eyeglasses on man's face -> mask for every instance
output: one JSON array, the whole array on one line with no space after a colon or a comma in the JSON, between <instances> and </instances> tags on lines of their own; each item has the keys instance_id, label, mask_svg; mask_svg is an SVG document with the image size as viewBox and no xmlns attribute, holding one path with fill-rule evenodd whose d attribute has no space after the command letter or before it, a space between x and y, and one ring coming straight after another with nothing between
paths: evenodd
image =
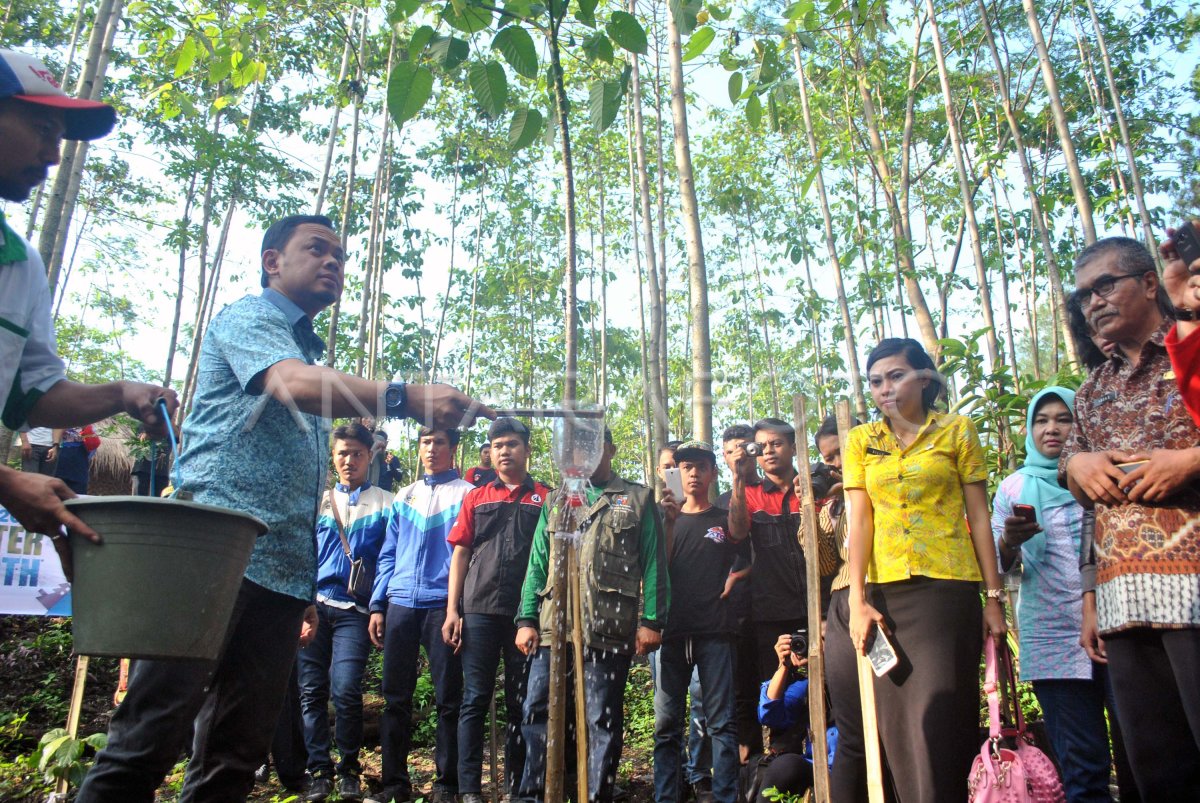
<instances>
[{"instance_id":1,"label":"eyeglasses on man's face","mask_svg":"<svg viewBox=\"0 0 1200 803\"><path fill-rule=\"evenodd\" d=\"M1089 305L1094 295L1103 298L1109 298L1115 290L1117 285L1121 280L1129 278L1141 278L1145 272L1136 272L1134 273L1120 274L1116 276L1105 275L1096 280L1090 288L1080 288L1075 291L1075 295L1081 308L1086 309Z\"/></svg>"}]
</instances>

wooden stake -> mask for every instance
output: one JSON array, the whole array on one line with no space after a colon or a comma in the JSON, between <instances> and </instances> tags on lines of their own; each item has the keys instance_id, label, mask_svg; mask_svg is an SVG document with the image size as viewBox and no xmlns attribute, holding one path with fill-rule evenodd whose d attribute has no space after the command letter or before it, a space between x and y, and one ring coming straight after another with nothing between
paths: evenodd
<instances>
[{"instance_id":1,"label":"wooden stake","mask_svg":"<svg viewBox=\"0 0 1200 803\"><path fill-rule=\"evenodd\" d=\"M568 548L569 561L568 566L569 590L571 601L572 633L572 641L574 649L574 678L576 729L575 741L576 747L577 803L587 803L589 799L588 750L588 731L584 666L581 593L581 581L579 570L579 544L571 544Z\"/></svg>"},{"instance_id":2,"label":"wooden stake","mask_svg":"<svg viewBox=\"0 0 1200 803\"><path fill-rule=\"evenodd\" d=\"M799 475L802 492L802 526L799 534L806 558L808 638L808 699L813 759L815 803L829 803L830 799L827 734L826 727L825 681L823 663L820 566L816 516L808 449L805 401L803 395L797 394L792 397Z\"/></svg>"},{"instance_id":3,"label":"wooden stake","mask_svg":"<svg viewBox=\"0 0 1200 803\"><path fill-rule=\"evenodd\" d=\"M868 659L860 653L857 657L857 663L861 708L863 718L868 795L870 803L883 803L884 795L882 765L873 682L874 682L873 670ZM842 454L846 454L846 444L851 425L850 402L844 399L839 399L835 407L839 438ZM851 513L850 500L847 495L843 515L849 517Z\"/></svg>"},{"instance_id":4,"label":"wooden stake","mask_svg":"<svg viewBox=\"0 0 1200 803\"><path fill-rule=\"evenodd\" d=\"M550 604L552 613L551 621L546 760L545 803L561 803L564 799L564 776L566 695L565 691L566 647L565 638L568 576L565 543L557 536L565 524L569 511L563 498L561 508L550 522L550 561L553 580L550 599L545 604Z\"/></svg>"},{"instance_id":5,"label":"wooden stake","mask_svg":"<svg viewBox=\"0 0 1200 803\"><path fill-rule=\"evenodd\" d=\"M73 688L70 702L66 729L71 738L76 738L78 731L78 726L86 684L89 657L85 655L77 656ZM58 796L65 795L68 790L68 779L60 778L56 785L55 792Z\"/></svg>"},{"instance_id":6,"label":"wooden stake","mask_svg":"<svg viewBox=\"0 0 1200 803\"><path fill-rule=\"evenodd\" d=\"M490 705L490 776L489 789L492 803L500 803L501 799L498 780L498 764L499 742L497 724L497 714L495 689L493 689ZM506 762L505 769L506 773L512 772ZM512 789L512 779L508 778L509 785ZM504 672L508 671L507 665Z\"/></svg>"}]
</instances>

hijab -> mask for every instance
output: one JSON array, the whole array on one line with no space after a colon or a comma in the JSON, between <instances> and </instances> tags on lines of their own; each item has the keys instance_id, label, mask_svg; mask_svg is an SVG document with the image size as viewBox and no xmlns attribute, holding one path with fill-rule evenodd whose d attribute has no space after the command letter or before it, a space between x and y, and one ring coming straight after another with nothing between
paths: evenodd
<instances>
[{"instance_id":1,"label":"hijab","mask_svg":"<svg viewBox=\"0 0 1200 803\"><path fill-rule=\"evenodd\" d=\"M1023 466L1016 472L1023 475L1023 484L1017 501L1022 504L1030 505L1037 511L1038 521L1044 525L1043 511L1077 502L1069 491L1058 483L1058 459L1045 456L1036 447L1033 432L1035 415L1044 401L1055 399L1063 402L1074 416L1075 391L1057 386L1050 386L1043 389L1032 398L1028 406L1026 418L1026 455ZM1043 557L1046 546L1046 534L1044 529L1022 545L1030 559L1037 561Z\"/></svg>"}]
</instances>

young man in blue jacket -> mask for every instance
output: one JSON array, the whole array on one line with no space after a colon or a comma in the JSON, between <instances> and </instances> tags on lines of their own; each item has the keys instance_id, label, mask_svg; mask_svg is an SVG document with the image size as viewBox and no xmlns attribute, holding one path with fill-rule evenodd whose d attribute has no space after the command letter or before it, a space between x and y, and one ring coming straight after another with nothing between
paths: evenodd
<instances>
[{"instance_id":1,"label":"young man in blue jacket","mask_svg":"<svg viewBox=\"0 0 1200 803\"><path fill-rule=\"evenodd\" d=\"M438 712L435 755L436 772L431 801L452 801L457 793L458 751L456 737L463 685L461 662L455 652L442 638L448 597L449 566L452 550L447 539L471 484L461 479L452 461L460 436L459 430L421 428L419 432L419 454L425 476L397 493L380 558L370 608L369 637L384 653L382 692L386 703L381 722L382 771L383 793L370 801L403 803L413 798L407 759L411 748L412 699L417 680L419 651L423 646L429 661Z\"/></svg>"},{"instance_id":2,"label":"young man in blue jacket","mask_svg":"<svg viewBox=\"0 0 1200 803\"><path fill-rule=\"evenodd\" d=\"M339 482L323 496L315 533L318 553L317 608L319 625L314 640L300 651L298 660L301 710L303 714L305 744L308 754L307 767L314 779L306 800L323 801L333 792L335 768L331 755L328 704L331 692L336 716L335 740L341 758L336 767L340 800L361 800L359 752L363 739L363 712L362 681L370 650L368 596L358 597L349 587L352 561L361 560L369 573L374 571L391 517L394 495L367 480L373 442L372 432L358 422L339 426L332 434L332 455Z\"/></svg>"}]
</instances>

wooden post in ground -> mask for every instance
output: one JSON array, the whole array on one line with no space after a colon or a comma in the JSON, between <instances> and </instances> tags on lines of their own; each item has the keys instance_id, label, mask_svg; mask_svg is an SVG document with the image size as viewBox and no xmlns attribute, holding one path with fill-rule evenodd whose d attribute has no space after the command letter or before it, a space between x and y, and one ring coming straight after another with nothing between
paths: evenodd
<instances>
[{"instance_id":1,"label":"wooden post in ground","mask_svg":"<svg viewBox=\"0 0 1200 803\"><path fill-rule=\"evenodd\" d=\"M490 773L489 792L492 803L501 803L501 797L499 789L498 772L497 773L499 763L498 756L500 748L498 735L496 697L494 688L489 707L490 722ZM505 769L506 774L512 771L506 762ZM510 778L506 778L509 788L513 788ZM506 666L504 671L508 671Z\"/></svg>"},{"instance_id":2,"label":"wooden post in ground","mask_svg":"<svg viewBox=\"0 0 1200 803\"><path fill-rule=\"evenodd\" d=\"M552 615L551 620L547 733L546 756L545 803L562 803L564 799L564 772L566 708L565 678L566 672L566 619L568 575L566 554L569 547L559 535L565 528L570 511L565 497L560 502L561 508L552 515L549 528L550 544L551 597L545 604L551 604Z\"/></svg>"},{"instance_id":3,"label":"wooden post in ground","mask_svg":"<svg viewBox=\"0 0 1200 803\"><path fill-rule=\"evenodd\" d=\"M572 625L572 640L574 659L574 681L576 724L575 742L576 748L577 802L587 803L589 799L588 748L588 737L586 695L584 668L581 591L581 580L579 572L579 545L574 543L567 546L569 557L568 570Z\"/></svg>"},{"instance_id":4,"label":"wooden post in ground","mask_svg":"<svg viewBox=\"0 0 1200 803\"><path fill-rule=\"evenodd\" d=\"M884 799L882 764L873 682L873 670L868 659L862 655L857 655L857 663L861 708L863 718L868 795L870 803L883 803ZM849 400L839 399L835 407L839 438L842 455L846 454L846 444L852 421ZM849 517L852 513L848 495L843 515Z\"/></svg>"},{"instance_id":5,"label":"wooden post in ground","mask_svg":"<svg viewBox=\"0 0 1200 803\"><path fill-rule=\"evenodd\" d=\"M73 688L70 702L66 729L71 738L76 738L78 731L78 726L86 684L89 657L85 655L77 656ZM59 800L68 792L68 779L60 778L55 787L55 793Z\"/></svg>"},{"instance_id":6,"label":"wooden post in ground","mask_svg":"<svg viewBox=\"0 0 1200 803\"><path fill-rule=\"evenodd\" d=\"M815 803L829 803L830 799L825 688L822 634L820 566L815 503L811 476L807 435L805 399L801 393L792 396L799 478L802 491L801 507L802 524L799 536L805 553L807 596L808 644L808 699L813 760Z\"/></svg>"}]
</instances>

